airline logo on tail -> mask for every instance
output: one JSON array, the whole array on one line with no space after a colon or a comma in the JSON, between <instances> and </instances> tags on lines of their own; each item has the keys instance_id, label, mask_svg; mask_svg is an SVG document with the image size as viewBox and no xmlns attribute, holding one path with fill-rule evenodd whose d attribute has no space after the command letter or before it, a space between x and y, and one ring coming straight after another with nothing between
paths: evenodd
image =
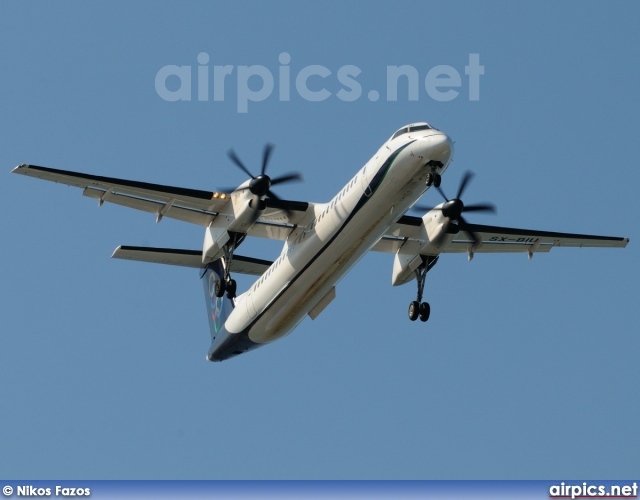
<instances>
[{"instance_id":1,"label":"airline logo on tail","mask_svg":"<svg viewBox=\"0 0 640 500\"><path fill-rule=\"evenodd\" d=\"M215 333L218 333L225 317L224 310L224 297L216 297L215 292L215 285L217 278L215 272L210 272L208 280L208 289L210 305L211 319L211 324Z\"/></svg>"}]
</instances>

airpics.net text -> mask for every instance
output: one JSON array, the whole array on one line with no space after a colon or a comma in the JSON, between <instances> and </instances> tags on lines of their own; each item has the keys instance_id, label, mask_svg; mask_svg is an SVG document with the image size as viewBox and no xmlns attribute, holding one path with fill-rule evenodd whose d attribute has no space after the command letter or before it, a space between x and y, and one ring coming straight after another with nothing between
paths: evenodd
<instances>
[{"instance_id":1,"label":"airpics.net text","mask_svg":"<svg viewBox=\"0 0 640 500\"><path fill-rule=\"evenodd\" d=\"M335 72L325 66L316 64L292 68L292 59L289 53L283 52L278 55L278 70L274 72L264 65L211 65L209 53L201 52L197 55L197 69L190 65L165 65L155 74L155 88L159 97L168 102L183 101L224 102L235 82L237 113L248 113L250 103L257 103L265 101L273 96L280 102L292 101L292 93L305 101L320 102L333 98L345 102L358 101L364 94L363 86L359 80L363 72L357 65L342 65ZM480 78L485 72L485 67L480 64L479 53L469 53L468 64L464 66L465 79L457 69L449 65L436 65L424 72L412 65L386 65L386 81L384 94L372 88L366 92L366 98L373 103L383 98L390 102L398 101L400 93L409 101L419 101L423 88L427 96L434 101L445 102L459 98L466 79L468 101L478 101L480 97Z\"/></svg>"}]
</instances>

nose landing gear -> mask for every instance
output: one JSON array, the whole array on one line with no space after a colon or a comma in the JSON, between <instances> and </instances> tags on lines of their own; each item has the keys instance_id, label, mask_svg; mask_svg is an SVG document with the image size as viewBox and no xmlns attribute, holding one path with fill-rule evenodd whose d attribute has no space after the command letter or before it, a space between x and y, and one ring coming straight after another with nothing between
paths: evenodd
<instances>
[{"instance_id":1,"label":"nose landing gear","mask_svg":"<svg viewBox=\"0 0 640 500\"><path fill-rule=\"evenodd\" d=\"M422 322L426 322L430 316L430 306L428 302L422 302L425 281L427 272L437 263L439 256L435 257L425 256L422 263L415 271L418 289L417 294L417 300L410 303L408 313L410 321L416 321L419 317Z\"/></svg>"},{"instance_id":2,"label":"nose landing gear","mask_svg":"<svg viewBox=\"0 0 640 500\"><path fill-rule=\"evenodd\" d=\"M431 160L424 166L431 166L431 172L427 175L426 182L427 186L435 186L436 188L440 187L441 183L441 175L437 171L437 169L443 167L442 162Z\"/></svg>"},{"instance_id":3,"label":"nose landing gear","mask_svg":"<svg viewBox=\"0 0 640 500\"><path fill-rule=\"evenodd\" d=\"M435 186L436 188L440 187L441 183L441 175L437 173L430 173L427 175L426 184L429 186Z\"/></svg>"}]
</instances>

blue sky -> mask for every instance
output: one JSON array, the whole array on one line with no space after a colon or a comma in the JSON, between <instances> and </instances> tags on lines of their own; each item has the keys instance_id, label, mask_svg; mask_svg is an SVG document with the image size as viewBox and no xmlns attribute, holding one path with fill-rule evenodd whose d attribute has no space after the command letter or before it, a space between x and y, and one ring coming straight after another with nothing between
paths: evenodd
<instances>
[{"instance_id":1,"label":"blue sky","mask_svg":"<svg viewBox=\"0 0 640 500\"><path fill-rule=\"evenodd\" d=\"M0 222L0 326L0 477L20 479L422 479L629 478L639 470L639 269L637 258L639 199L639 8L635 3L555 2L426 2L418 3L112 2L0 3ZM195 270L111 260L111 251L121 244L201 249L202 228L106 204L100 208L79 190L10 174L12 167L24 163L205 190L242 183L245 179L225 155L230 146L256 171L265 141L276 143L269 173L302 171L306 182L276 190L284 198L322 202L330 199L398 127L426 119L455 140L454 161L442 180L445 192L453 194L465 169L477 173L464 201L496 203L499 215L472 214L472 222L545 230L631 237L627 249L555 249L530 261L523 255L444 256L427 278L425 297L433 308L428 324L408 322L406 311L416 286L391 287L392 256L368 254L337 287L337 298L315 322L307 319L284 340L222 364L205 363L209 337L202 287ZM238 113L238 67L262 65L275 77L271 96ZM168 102L156 92L156 74L167 65L192 66L193 100ZM197 100L197 56L204 51L210 58L207 67L233 65L223 100ZM432 98L423 86L430 69L443 64L460 73L459 96L448 102ZM385 89L388 66L413 66L421 78L417 101L401 85L397 101L388 101ZM328 99L312 103L296 93L295 77L309 65L324 65L332 75L309 80L309 87L330 91ZM347 65L358 67L362 95L350 103L339 99L338 70ZM483 67L478 100L469 100L469 54L478 54ZM280 54L289 53L291 100L279 100ZM243 244L241 253L269 259L280 251L272 241ZM438 194L430 191L421 203L438 204ZM377 102L367 98L371 89L380 92Z\"/></svg>"}]
</instances>

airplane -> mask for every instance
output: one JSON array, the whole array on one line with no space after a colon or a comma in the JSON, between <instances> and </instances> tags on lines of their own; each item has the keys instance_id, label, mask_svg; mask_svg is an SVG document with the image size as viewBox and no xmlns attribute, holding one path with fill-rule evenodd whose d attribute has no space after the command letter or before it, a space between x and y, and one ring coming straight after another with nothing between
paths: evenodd
<instances>
[{"instance_id":1,"label":"airplane","mask_svg":"<svg viewBox=\"0 0 640 500\"><path fill-rule=\"evenodd\" d=\"M231 161L250 178L236 188L213 192L146 183L24 164L11 172L82 188L85 196L98 200L99 207L108 202L152 213L158 222L167 217L203 226L205 230L202 250L193 250L131 246L118 246L111 257L197 268L203 283L212 343L205 359L209 361L223 361L287 336L307 315L315 320L336 297L336 285L368 251L393 253L391 284L397 286L416 280L418 297L409 304L409 319L427 322L432 308L423 299L426 274L438 263L442 253L466 253L470 261L476 253L523 252L530 258L553 247L626 247L629 238L582 235L472 224L462 214L472 212L496 212L492 204L465 205L461 198L473 174L465 172L454 198L448 198L441 188L442 176L452 161L453 143L447 135L426 122L408 124L396 131L329 202L318 203L283 200L271 190L273 186L303 179L296 171L273 179L265 173L274 147L270 144L265 145L260 173L255 176L232 150L227 151ZM235 254L247 236L284 241L280 255L273 261ZM432 208L415 204L430 187L436 187L445 201ZM257 280L239 296L232 272L258 276ZM412 207L426 213L419 217L406 214Z\"/></svg>"}]
</instances>

